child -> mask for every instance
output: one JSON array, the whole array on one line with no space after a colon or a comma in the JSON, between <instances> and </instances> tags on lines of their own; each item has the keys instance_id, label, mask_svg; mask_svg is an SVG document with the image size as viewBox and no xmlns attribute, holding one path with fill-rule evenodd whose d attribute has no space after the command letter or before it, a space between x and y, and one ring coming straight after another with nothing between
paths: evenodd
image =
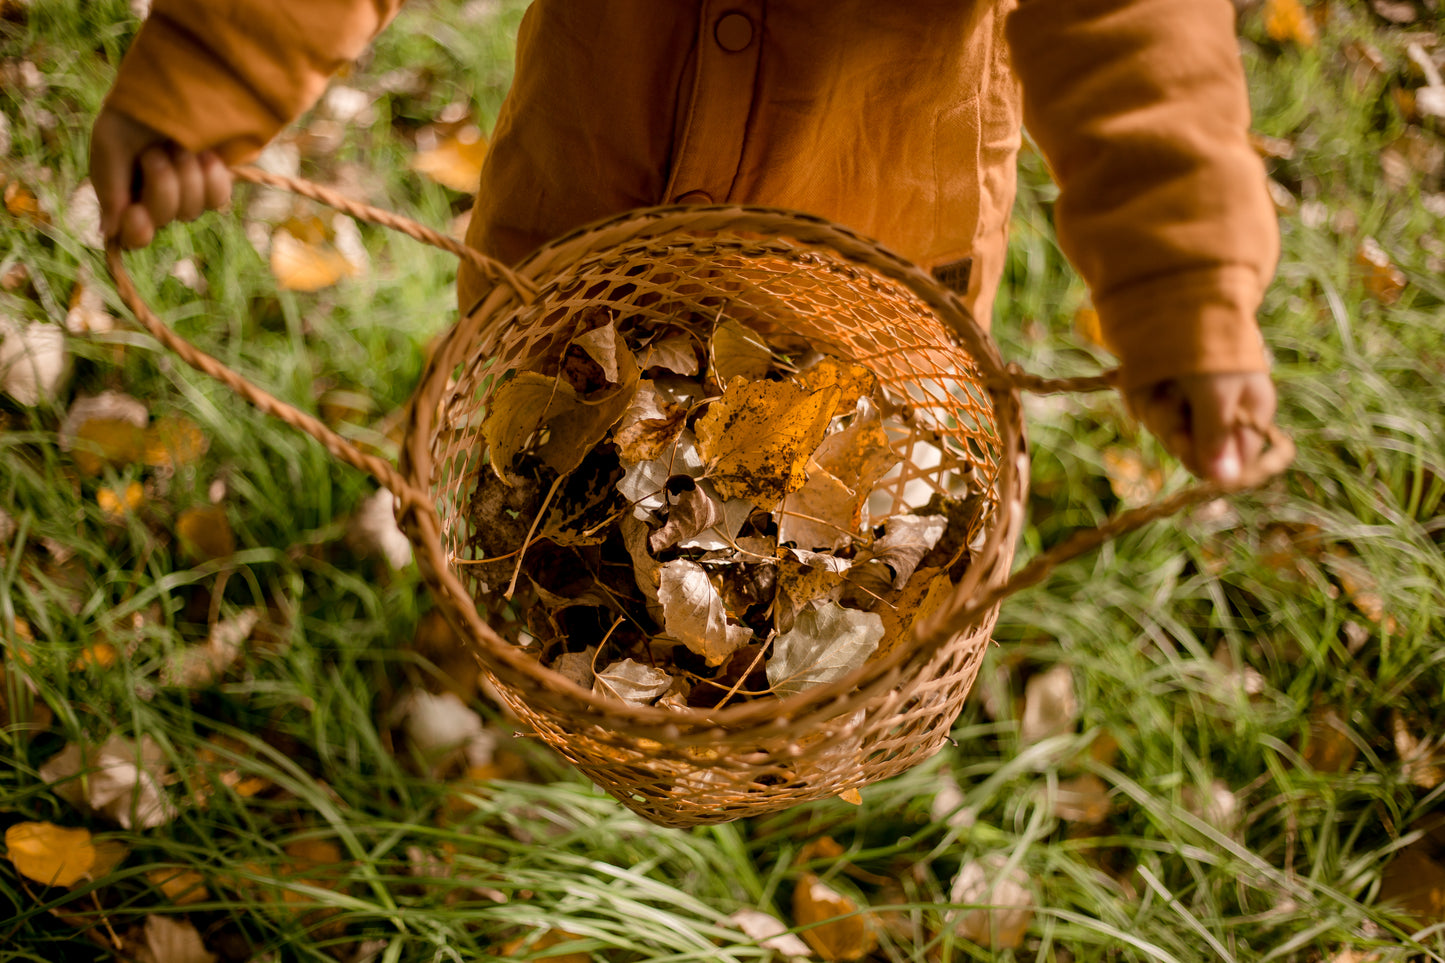
<instances>
[{"instance_id":1,"label":"child","mask_svg":"<svg viewBox=\"0 0 1445 963\"><path fill-rule=\"evenodd\" d=\"M1055 211L1060 243L1091 288L1106 341L1121 360L1121 388L1131 409L1193 473L1227 483L1255 464L1276 397L1254 315L1277 255L1277 230L1261 164L1248 143L1249 111L1229 0L1026 0L1015 10L1013 0L726 0L535 0L519 34L515 81L493 135L467 239L492 256L513 264L537 245L583 223L635 207L666 203L747 202L809 211L873 237L951 284L986 325L1003 264L1021 122L1026 120L1061 188ZM232 186L226 165L246 160L319 97L331 73L358 55L391 17L401 0L156 0L94 127L91 165L105 233L129 247L146 245L162 225L226 204ZM481 279L464 267L457 286L463 310L476 302Z\"/></svg>"}]
</instances>

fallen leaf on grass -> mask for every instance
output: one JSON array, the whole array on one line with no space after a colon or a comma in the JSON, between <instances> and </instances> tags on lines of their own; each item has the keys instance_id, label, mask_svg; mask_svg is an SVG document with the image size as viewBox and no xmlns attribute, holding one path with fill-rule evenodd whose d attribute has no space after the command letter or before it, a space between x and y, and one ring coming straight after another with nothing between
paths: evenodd
<instances>
[{"instance_id":1,"label":"fallen leaf on grass","mask_svg":"<svg viewBox=\"0 0 1445 963\"><path fill-rule=\"evenodd\" d=\"M596 673L593 689L596 693L616 698L633 705L647 705L666 692L672 685L672 677L665 672L630 659L626 659L609 665Z\"/></svg>"},{"instance_id":2,"label":"fallen leaf on grass","mask_svg":"<svg viewBox=\"0 0 1445 963\"><path fill-rule=\"evenodd\" d=\"M269 265L280 289L302 292L314 292L361 273L363 265L345 251L334 229L329 230L320 218L290 219L273 232L270 240Z\"/></svg>"},{"instance_id":3,"label":"fallen leaf on grass","mask_svg":"<svg viewBox=\"0 0 1445 963\"><path fill-rule=\"evenodd\" d=\"M1445 118L1445 83L1438 68L1430 56L1419 43L1410 43L1407 47L1407 57L1419 67L1425 78L1425 85L1414 91L1415 110L1422 117Z\"/></svg>"},{"instance_id":4,"label":"fallen leaf on grass","mask_svg":"<svg viewBox=\"0 0 1445 963\"><path fill-rule=\"evenodd\" d=\"M207 950L199 932L193 923L186 919L157 915L147 915L139 944L129 947L131 957L138 963L217 963L218 955Z\"/></svg>"},{"instance_id":5,"label":"fallen leaf on grass","mask_svg":"<svg viewBox=\"0 0 1445 963\"><path fill-rule=\"evenodd\" d=\"M161 416L146 429L143 439L143 458L146 465L153 468L160 468L176 471L196 463L208 448L208 440L198 425L186 416L174 413L169 413Z\"/></svg>"},{"instance_id":6,"label":"fallen leaf on grass","mask_svg":"<svg viewBox=\"0 0 1445 963\"><path fill-rule=\"evenodd\" d=\"M0 183L3 183L3 203L6 210L13 216L34 226L48 226L51 222L50 214L45 209L34 192L17 178L7 179L0 173Z\"/></svg>"},{"instance_id":7,"label":"fallen leaf on grass","mask_svg":"<svg viewBox=\"0 0 1445 963\"><path fill-rule=\"evenodd\" d=\"M1391 260L1380 244L1372 237L1367 236L1362 239L1354 257L1355 264L1364 271L1364 285L1367 293L1386 307L1398 301L1407 283L1406 276Z\"/></svg>"},{"instance_id":8,"label":"fallen leaf on grass","mask_svg":"<svg viewBox=\"0 0 1445 963\"><path fill-rule=\"evenodd\" d=\"M806 873L798 880L793 893L793 915L804 939L825 961L851 961L863 959L877 947L877 937L867 917L853 900L839 893L814 874Z\"/></svg>"},{"instance_id":9,"label":"fallen leaf on grass","mask_svg":"<svg viewBox=\"0 0 1445 963\"><path fill-rule=\"evenodd\" d=\"M407 536L399 527L394 510L395 497L387 488L381 488L361 502L347 524L347 539L349 544L362 555L383 557L392 571L399 571L409 565L413 556L412 544Z\"/></svg>"},{"instance_id":10,"label":"fallen leaf on grass","mask_svg":"<svg viewBox=\"0 0 1445 963\"><path fill-rule=\"evenodd\" d=\"M225 558L234 554L236 550L235 537L224 508L216 504L190 508L182 512L176 522L175 531L184 555L195 561L204 562Z\"/></svg>"},{"instance_id":11,"label":"fallen leaf on grass","mask_svg":"<svg viewBox=\"0 0 1445 963\"><path fill-rule=\"evenodd\" d=\"M17 403L28 408L54 401L69 372L70 364L63 330L53 323L33 322L23 325L5 316L0 316L0 389Z\"/></svg>"},{"instance_id":12,"label":"fallen leaf on grass","mask_svg":"<svg viewBox=\"0 0 1445 963\"><path fill-rule=\"evenodd\" d=\"M1016 950L1022 945L1033 915L1035 903L1026 873L1018 865L1003 875L1007 861L1001 854L972 860L962 866L951 887L949 899L951 903L977 905L975 909L954 911L951 922L956 934L982 946Z\"/></svg>"},{"instance_id":13,"label":"fallen leaf on grass","mask_svg":"<svg viewBox=\"0 0 1445 963\"><path fill-rule=\"evenodd\" d=\"M593 956L589 952L558 950L585 938L562 930L546 929L540 932L512 940L501 947L500 956L504 959L521 959L545 961L549 963L593 963Z\"/></svg>"},{"instance_id":14,"label":"fallen leaf on grass","mask_svg":"<svg viewBox=\"0 0 1445 963\"><path fill-rule=\"evenodd\" d=\"M737 378L753 381L763 378L772 369L773 359L771 350L762 336L749 327L733 320L723 320L714 330L709 345L710 373L714 381L721 387L729 385Z\"/></svg>"},{"instance_id":15,"label":"fallen leaf on grass","mask_svg":"<svg viewBox=\"0 0 1445 963\"><path fill-rule=\"evenodd\" d=\"M125 849L115 842L103 847L95 842L89 830L82 828L66 828L47 822L22 822L10 826L5 833L6 856L21 875L48 886L70 887L83 880L97 878L109 873L125 855Z\"/></svg>"},{"instance_id":16,"label":"fallen leaf on grass","mask_svg":"<svg viewBox=\"0 0 1445 963\"><path fill-rule=\"evenodd\" d=\"M100 746L86 748L72 742L39 768L39 775L62 798L81 811L105 818L126 829L155 828L168 822L175 816L175 808L162 789L169 772L160 745L147 736L138 743L117 734Z\"/></svg>"},{"instance_id":17,"label":"fallen leaf on grass","mask_svg":"<svg viewBox=\"0 0 1445 963\"><path fill-rule=\"evenodd\" d=\"M160 868L149 871L146 875L151 884L161 891L170 902L177 906L184 906L209 900L210 894L206 886L204 877L199 873L192 870L177 868Z\"/></svg>"},{"instance_id":18,"label":"fallen leaf on grass","mask_svg":"<svg viewBox=\"0 0 1445 963\"><path fill-rule=\"evenodd\" d=\"M1107 448L1102 453L1103 464L1112 491L1127 507L1136 507L1147 503L1162 491L1164 479L1163 472L1158 466L1146 464L1143 455L1135 448Z\"/></svg>"},{"instance_id":19,"label":"fallen leaf on grass","mask_svg":"<svg viewBox=\"0 0 1445 963\"><path fill-rule=\"evenodd\" d=\"M144 501L144 487L138 482L131 481L122 487L103 486L96 491L96 503L106 520L114 522L119 521L138 510Z\"/></svg>"},{"instance_id":20,"label":"fallen leaf on grass","mask_svg":"<svg viewBox=\"0 0 1445 963\"><path fill-rule=\"evenodd\" d=\"M1358 756L1358 747L1349 737L1345 721L1333 706L1317 705L1309 716L1308 740L1305 747L1304 758L1307 765L1317 772L1342 773L1349 770Z\"/></svg>"},{"instance_id":21,"label":"fallen leaf on grass","mask_svg":"<svg viewBox=\"0 0 1445 963\"><path fill-rule=\"evenodd\" d=\"M476 125L464 125L452 133L439 136L432 132L431 142L416 153L410 161L411 168L443 186L459 192L472 193L477 190L483 164L488 148L486 139Z\"/></svg>"},{"instance_id":22,"label":"fallen leaf on grass","mask_svg":"<svg viewBox=\"0 0 1445 963\"><path fill-rule=\"evenodd\" d=\"M194 689L212 684L227 672L241 657L246 643L259 622L261 614L260 609L247 609L230 618L218 621L212 628L205 643L188 647L179 652L162 675L164 683Z\"/></svg>"},{"instance_id":23,"label":"fallen leaf on grass","mask_svg":"<svg viewBox=\"0 0 1445 963\"><path fill-rule=\"evenodd\" d=\"M700 564L686 559L678 559L661 565L658 596L664 612L664 627L666 635L681 642L712 666L720 665L735 651L750 640L753 634L751 629L729 623L722 597Z\"/></svg>"},{"instance_id":24,"label":"fallen leaf on grass","mask_svg":"<svg viewBox=\"0 0 1445 963\"><path fill-rule=\"evenodd\" d=\"M1271 39L1280 43L1293 43L1302 47L1312 47L1317 41L1314 25L1300 0L1266 0L1265 11L1265 31Z\"/></svg>"},{"instance_id":25,"label":"fallen leaf on grass","mask_svg":"<svg viewBox=\"0 0 1445 963\"><path fill-rule=\"evenodd\" d=\"M70 334L102 334L114 329L116 321L106 308L102 292L91 278L89 270L83 267L70 295L64 326Z\"/></svg>"},{"instance_id":26,"label":"fallen leaf on grass","mask_svg":"<svg viewBox=\"0 0 1445 963\"><path fill-rule=\"evenodd\" d=\"M774 916L756 909L744 908L736 911L727 918L762 948L770 949L786 958L807 958L812 955L808 945L795 934L788 932L788 928Z\"/></svg>"},{"instance_id":27,"label":"fallen leaf on grass","mask_svg":"<svg viewBox=\"0 0 1445 963\"><path fill-rule=\"evenodd\" d=\"M806 483L805 464L823 439L839 389L834 385L814 393L793 382L748 381L734 377L721 396L696 423L698 449L708 466L707 476L725 497L744 499L764 508L772 508L782 497L800 489Z\"/></svg>"},{"instance_id":28,"label":"fallen leaf on grass","mask_svg":"<svg viewBox=\"0 0 1445 963\"><path fill-rule=\"evenodd\" d=\"M144 448L144 434L150 420L147 405L132 397L115 391L107 391L95 396L81 396L73 402L57 434L62 450L69 452L83 475L99 476L108 467L123 467L140 461Z\"/></svg>"},{"instance_id":29,"label":"fallen leaf on grass","mask_svg":"<svg viewBox=\"0 0 1445 963\"><path fill-rule=\"evenodd\" d=\"M1023 715L1020 724L1019 738L1022 743L1031 744L1053 736L1072 731L1078 718L1079 709L1071 671L1066 665L1057 665L1031 677L1025 686Z\"/></svg>"},{"instance_id":30,"label":"fallen leaf on grass","mask_svg":"<svg viewBox=\"0 0 1445 963\"><path fill-rule=\"evenodd\" d=\"M1393 743L1404 773L1411 783L1420 788L1430 790L1445 782L1445 736L1439 735L1432 739L1420 734L1431 731L1419 718L1409 718L1396 708L1391 713L1391 727Z\"/></svg>"},{"instance_id":31,"label":"fallen leaf on grass","mask_svg":"<svg viewBox=\"0 0 1445 963\"><path fill-rule=\"evenodd\" d=\"M458 768L484 767L492 762L498 743L498 733L487 729L481 717L452 691L434 694L421 690L412 690L399 704L398 711L402 718L402 728L410 745L432 772L438 774Z\"/></svg>"},{"instance_id":32,"label":"fallen leaf on grass","mask_svg":"<svg viewBox=\"0 0 1445 963\"><path fill-rule=\"evenodd\" d=\"M1107 785L1096 775L1087 773L1080 776L1059 782L1054 799L1053 813L1057 819L1088 825L1098 825L1107 818L1112 805Z\"/></svg>"},{"instance_id":33,"label":"fallen leaf on grass","mask_svg":"<svg viewBox=\"0 0 1445 963\"><path fill-rule=\"evenodd\" d=\"M1423 839L1400 850L1386 866L1382 874L1377 900L1381 904L1390 906L1415 920L1421 926L1445 924L1445 865L1430 855Z\"/></svg>"},{"instance_id":34,"label":"fallen leaf on grass","mask_svg":"<svg viewBox=\"0 0 1445 963\"><path fill-rule=\"evenodd\" d=\"M812 602L797 614L791 629L775 637L773 656L768 660L766 672L770 684L778 695L785 696L841 678L864 664L875 651L884 633L883 621L877 614L844 607L832 601Z\"/></svg>"}]
</instances>

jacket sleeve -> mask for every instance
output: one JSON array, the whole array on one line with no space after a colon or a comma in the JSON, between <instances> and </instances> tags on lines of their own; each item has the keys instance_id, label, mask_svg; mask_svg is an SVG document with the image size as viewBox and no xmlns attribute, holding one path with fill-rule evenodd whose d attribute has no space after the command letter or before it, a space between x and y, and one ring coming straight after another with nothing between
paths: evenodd
<instances>
[{"instance_id":1,"label":"jacket sleeve","mask_svg":"<svg viewBox=\"0 0 1445 963\"><path fill-rule=\"evenodd\" d=\"M1266 370L1269 361L1254 317L1278 256L1278 227L1262 163L1249 144L1249 107L1230 0L1024 0L1008 23L1008 38L1023 91L1026 125L1045 155L1061 190L1054 215L1060 244L1093 293L1107 347L1120 358L1125 389L1184 374Z\"/></svg>"},{"instance_id":2,"label":"jacket sleeve","mask_svg":"<svg viewBox=\"0 0 1445 963\"><path fill-rule=\"evenodd\" d=\"M214 149L230 164L254 158L271 138L319 98L331 74L358 56L395 13L403 0L155 0L150 14L124 58L107 105L163 133L190 151Z\"/></svg>"}]
</instances>

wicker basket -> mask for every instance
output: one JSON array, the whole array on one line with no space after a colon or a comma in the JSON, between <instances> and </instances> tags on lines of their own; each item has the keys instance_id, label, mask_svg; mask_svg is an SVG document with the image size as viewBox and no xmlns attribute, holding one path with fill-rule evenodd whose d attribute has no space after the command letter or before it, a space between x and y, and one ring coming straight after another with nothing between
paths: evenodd
<instances>
[{"instance_id":1,"label":"wicker basket","mask_svg":"<svg viewBox=\"0 0 1445 963\"><path fill-rule=\"evenodd\" d=\"M222 380L257 406L314 435L338 457L375 475L399 497L399 519L416 547L421 571L439 606L471 646L494 689L523 724L623 804L659 824L677 826L722 822L843 794L915 766L942 746L977 673L1002 598L1103 539L1223 491L1207 484L1088 532L1009 578L1013 549L1023 522L1027 461L1018 387L1101 388L1108 378L1045 384L1005 368L995 346L954 295L921 270L845 229L803 214L747 207L661 208L640 211L580 229L543 247L513 271L418 226L309 185L251 171L243 177L298 191L362 218L389 225L476 262L499 283L452 329L432 358L414 397L399 467L358 451L314 419L275 399L177 338L135 296L114 249L108 254L119 289L143 323L188 363ZM470 573L469 499L486 462L480 424L500 372L534 367L564 350L580 315L601 305L621 317L704 324L721 315L746 323L781 352L806 346L866 365L876 375L893 413L884 423L902 465L874 493L875 519L920 507L916 492L948 492L960 476L982 483L987 505L971 559L949 602L904 644L838 681L783 698L758 700L711 710L634 706L587 691L521 651L513 608Z\"/></svg>"}]
</instances>

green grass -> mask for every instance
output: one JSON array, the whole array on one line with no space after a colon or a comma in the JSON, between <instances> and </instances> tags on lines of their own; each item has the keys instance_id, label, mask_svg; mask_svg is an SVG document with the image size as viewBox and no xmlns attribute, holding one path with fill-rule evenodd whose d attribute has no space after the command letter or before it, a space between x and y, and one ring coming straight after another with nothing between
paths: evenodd
<instances>
[{"instance_id":1,"label":"green grass","mask_svg":"<svg viewBox=\"0 0 1445 963\"><path fill-rule=\"evenodd\" d=\"M413 571L393 574L344 546L344 520L373 485L307 439L257 414L129 329L71 341L76 393L114 388L195 420L210 442L206 456L165 478L127 466L106 481L150 484L140 518L110 524L54 434L65 404L0 411L0 507L16 524L0 551L0 627L7 653L3 702L47 706L55 720L38 733L11 719L0 730L0 828L31 819L91 827L131 849L113 875L70 891L35 886L0 859L0 960L114 959L103 943L154 913L185 913L225 959L351 960L363 944L383 962L496 959L505 943L546 928L568 932L594 960L769 960L725 919L735 908L756 907L790 921L793 886L806 870L888 918L873 960L1330 960L1340 947L1377 948L1387 960L1445 956L1437 930L1419 935L1376 904L1383 873L1445 793L1413 784L1391 731L1395 709L1424 737L1445 730L1445 365L1440 347L1445 288L1423 242L1445 227L1420 201L1440 175L1421 171L1402 189L1382 190L1381 151L1407 130L1389 88L1405 77L1404 36L1339 3L1315 50L1279 49L1248 20L1245 49L1258 130L1296 145L1270 172L1299 198L1355 220L1353 232L1283 215L1284 258L1262 313L1282 400L1280 421L1300 446L1295 469L1260 492L1129 535L1006 604L984 674L947 750L908 774L865 790L861 808L833 802L715 828L662 831L621 809L528 739L508 740L527 778L495 782L456 808L456 786L427 778L393 748L384 709L407 682L440 673L408 647L427 604ZM321 387L358 393L382 416L405 402L420 373L427 343L451 319L453 266L438 254L364 228L372 270L316 295L280 294L235 216L210 215L127 260L142 290L170 325L288 401L314 410ZM413 90L387 94L333 155L307 158L302 172L327 181L358 164L371 174L373 200L443 226L465 201L409 172L410 135L465 92L482 127L490 126L506 87L519 2L471 22L480 5L414 3L345 82L364 87L403 67L422 79ZM0 25L0 58L44 63L43 92L0 91L15 143L0 169L22 179L57 214L84 175L87 127L134 26L126 4L55 1ZM1187 480L1127 419L1115 396L1030 403L1032 552L1118 509L1104 453L1137 446L1173 489ZM1085 374L1108 362L1071 332L1085 290L1064 264L1049 226L1053 192L1037 157L1025 157L1011 253L995 330L1006 354L1045 374ZM168 759L178 816L160 829L124 832L78 813L39 778L38 768L68 740L150 735ZM1026 872L1038 907L1022 948L995 952L953 935L944 920L958 867L996 854ZM38 230L0 213L0 272L25 264L30 286L0 299L0 312L59 322L81 266L103 277L98 256L61 228ZM167 682L176 653L206 636L207 617L270 604L271 638L216 684L194 691ZM1071 669L1080 705L1076 730L1032 745L1020 741L1017 701L1028 676L1058 664ZM192 564L171 534L180 511L207 503L216 480L241 551L225 566ZM1054 816L1060 782L1087 771L1108 786L1113 808L1105 825L1088 831ZM1352 256L1362 235L1376 236L1410 281L1390 307L1368 296ZM1358 755L1344 772L1315 771L1306 762L1312 713L1334 707ZM165 866L200 871L210 897L178 909L147 878ZM1352 39L1379 46L1388 71L1357 84L1340 51ZM324 839L343 859L307 875L286 850ZM210 283L202 296L169 277L172 265L194 256ZM950 823L932 801L951 779L972 819ZM104 640L122 653L112 668L76 666L86 647ZM845 855L799 864L804 846L828 835ZM1200 808L1216 783L1236 802L1228 819ZM1341 575L1365 572L1385 619ZM1257 672L1252 693L1219 661ZM372 423L347 430L389 452ZM247 797L231 787L246 776L269 787ZM1088 754L1106 736L1119 744L1112 758ZM14 618L31 626L39 645L23 645Z\"/></svg>"}]
</instances>

